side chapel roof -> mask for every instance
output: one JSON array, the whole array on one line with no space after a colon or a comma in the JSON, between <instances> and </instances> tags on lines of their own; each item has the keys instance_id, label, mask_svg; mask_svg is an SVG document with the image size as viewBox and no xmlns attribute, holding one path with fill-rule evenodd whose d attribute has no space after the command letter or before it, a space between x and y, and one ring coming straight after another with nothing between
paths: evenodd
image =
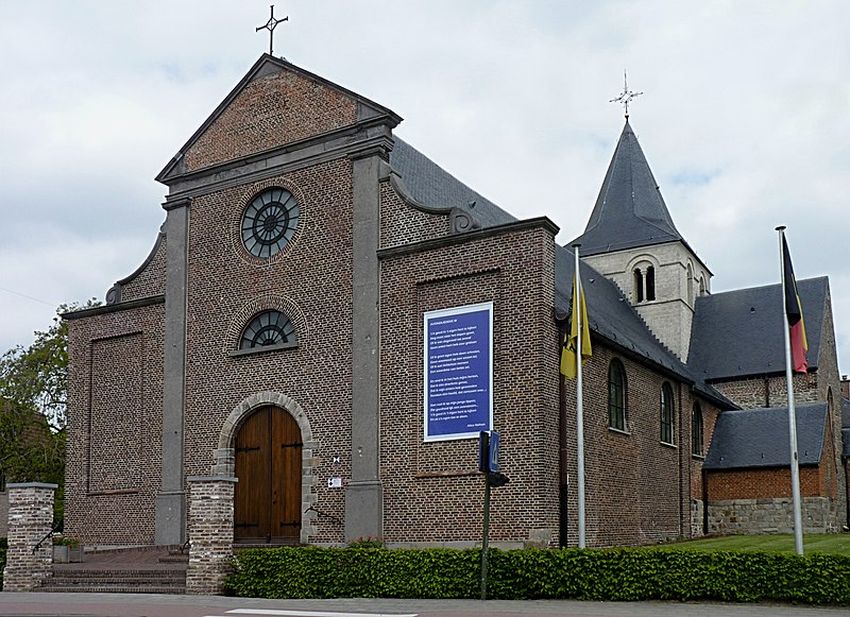
<instances>
[{"instance_id":1,"label":"side chapel roof","mask_svg":"<svg viewBox=\"0 0 850 617\"><path fill-rule=\"evenodd\" d=\"M765 286L748 288L703 296L696 298L688 364L706 381L785 372L781 283ZM827 276L796 281L801 301L809 349L807 355L810 370L818 368L824 314L829 293L829 284Z\"/></svg>"},{"instance_id":2,"label":"side chapel roof","mask_svg":"<svg viewBox=\"0 0 850 617\"><path fill-rule=\"evenodd\" d=\"M727 411L718 416L713 438L703 468L707 470L720 470L745 468L786 466L790 464L788 408L773 407L756 409ZM820 463L822 449L828 416L826 402L809 405L797 406L796 411L799 461L801 465L811 465Z\"/></svg>"},{"instance_id":3,"label":"side chapel roof","mask_svg":"<svg viewBox=\"0 0 850 617\"><path fill-rule=\"evenodd\" d=\"M595 205L583 234L573 241L581 243L581 253L587 256L614 251L675 241L685 242L673 222L645 156L627 119L606 174Z\"/></svg>"}]
</instances>

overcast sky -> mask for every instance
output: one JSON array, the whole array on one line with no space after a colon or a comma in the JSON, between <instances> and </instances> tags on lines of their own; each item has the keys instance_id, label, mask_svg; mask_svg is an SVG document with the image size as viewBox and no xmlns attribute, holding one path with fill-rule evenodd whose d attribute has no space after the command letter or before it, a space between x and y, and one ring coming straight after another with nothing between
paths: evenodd
<instances>
[{"instance_id":1,"label":"overcast sky","mask_svg":"<svg viewBox=\"0 0 850 617\"><path fill-rule=\"evenodd\" d=\"M275 54L387 106L405 118L396 132L459 178L519 218L547 215L562 228L558 241L565 243L583 231L622 127L622 108L608 102L622 90L623 68L628 69L630 87L645 92L631 107L631 121L679 230L714 273L713 292L779 282L776 225L786 224L797 277L830 276L841 372L850 372L850 259L847 192L850 166L850 3L845 0L785 2L652 2L393 0L292 0L276 4L276 16L291 19L277 28ZM269 37L253 30L269 18L266 1L55 2L0 0L0 348L31 343L33 330L48 328L57 304L102 297L114 281L132 272L147 256L165 215L160 205L166 189L152 179L265 50Z\"/></svg>"}]
</instances>

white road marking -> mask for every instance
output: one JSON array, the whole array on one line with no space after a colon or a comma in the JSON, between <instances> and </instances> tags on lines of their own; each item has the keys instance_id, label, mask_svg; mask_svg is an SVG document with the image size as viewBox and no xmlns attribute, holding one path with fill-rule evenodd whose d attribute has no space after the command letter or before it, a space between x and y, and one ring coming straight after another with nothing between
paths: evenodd
<instances>
[{"instance_id":1,"label":"white road marking","mask_svg":"<svg viewBox=\"0 0 850 617\"><path fill-rule=\"evenodd\" d=\"M230 614L255 615L266 615L280 617L417 617L419 614L401 614L381 613L337 612L291 610L262 609L234 609L226 612ZM208 617L217 617L215 616L205 616Z\"/></svg>"}]
</instances>

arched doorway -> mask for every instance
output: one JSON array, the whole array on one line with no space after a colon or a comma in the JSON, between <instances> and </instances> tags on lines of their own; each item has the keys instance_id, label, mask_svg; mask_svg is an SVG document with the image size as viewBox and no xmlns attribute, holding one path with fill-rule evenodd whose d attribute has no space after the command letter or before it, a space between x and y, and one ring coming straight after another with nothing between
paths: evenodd
<instances>
[{"instance_id":1,"label":"arched doorway","mask_svg":"<svg viewBox=\"0 0 850 617\"><path fill-rule=\"evenodd\" d=\"M302 475L302 437L298 424L290 414L277 407L265 406L250 415L238 430L235 443L235 474L238 479L235 489L234 536L237 543L298 544L301 535Z\"/></svg>"}]
</instances>

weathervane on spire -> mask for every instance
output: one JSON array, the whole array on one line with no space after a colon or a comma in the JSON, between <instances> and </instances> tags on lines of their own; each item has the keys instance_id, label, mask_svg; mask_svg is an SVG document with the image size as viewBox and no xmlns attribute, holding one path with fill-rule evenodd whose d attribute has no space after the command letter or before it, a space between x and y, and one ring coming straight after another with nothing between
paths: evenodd
<instances>
[{"instance_id":1,"label":"weathervane on spire","mask_svg":"<svg viewBox=\"0 0 850 617\"><path fill-rule=\"evenodd\" d=\"M623 104L625 111L625 118L629 119L629 103L635 98L643 94L643 92L634 92L629 89L627 83L627 75L624 69L624 85L623 92L619 94L616 98L610 100L609 102L615 102Z\"/></svg>"},{"instance_id":2,"label":"weathervane on spire","mask_svg":"<svg viewBox=\"0 0 850 617\"><path fill-rule=\"evenodd\" d=\"M273 33L276 26L280 23L288 20L288 16L281 19L276 19L274 16L274 5L270 5L270 17L266 24L262 26L256 27L256 33L263 29L269 30L270 41L269 44L269 55L273 55Z\"/></svg>"}]
</instances>

